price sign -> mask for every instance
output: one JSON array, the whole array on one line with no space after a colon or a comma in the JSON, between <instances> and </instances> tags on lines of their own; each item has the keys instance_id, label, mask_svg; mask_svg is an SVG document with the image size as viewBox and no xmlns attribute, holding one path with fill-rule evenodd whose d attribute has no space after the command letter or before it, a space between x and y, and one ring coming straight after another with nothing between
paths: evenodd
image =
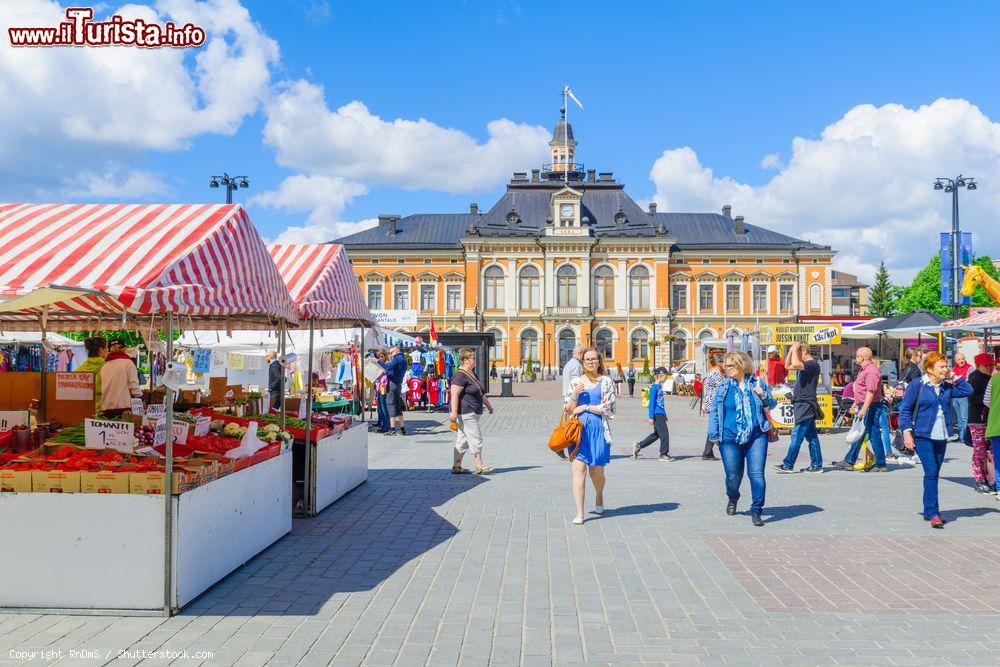
<instances>
[{"instance_id":1,"label":"price sign","mask_svg":"<svg viewBox=\"0 0 1000 667\"><path fill-rule=\"evenodd\" d=\"M165 444L166 438L166 423L164 419L154 420L156 419L150 419L147 414L147 417L143 419L143 425L153 425L154 429L153 447Z\"/></svg>"},{"instance_id":2,"label":"price sign","mask_svg":"<svg viewBox=\"0 0 1000 667\"><path fill-rule=\"evenodd\" d=\"M307 415L307 402L312 400L310 393L306 393L300 400L298 415L298 419L305 420Z\"/></svg>"},{"instance_id":3,"label":"price sign","mask_svg":"<svg viewBox=\"0 0 1000 667\"><path fill-rule=\"evenodd\" d=\"M134 415L143 416L145 410L143 402L141 398L131 398L131 411Z\"/></svg>"},{"instance_id":4,"label":"price sign","mask_svg":"<svg viewBox=\"0 0 1000 667\"><path fill-rule=\"evenodd\" d=\"M794 409L793 405L788 398L787 394L773 395L778 402L777 406L769 411L769 416L771 424L776 428L789 429L794 426Z\"/></svg>"},{"instance_id":5,"label":"price sign","mask_svg":"<svg viewBox=\"0 0 1000 667\"><path fill-rule=\"evenodd\" d=\"M29 421L29 415L28 411L0 411L0 431L6 431L11 430L15 426L20 426L27 425Z\"/></svg>"},{"instance_id":6,"label":"price sign","mask_svg":"<svg viewBox=\"0 0 1000 667\"><path fill-rule=\"evenodd\" d=\"M165 404L149 404L145 410L145 415L152 420L165 419Z\"/></svg>"},{"instance_id":7,"label":"price sign","mask_svg":"<svg viewBox=\"0 0 1000 667\"><path fill-rule=\"evenodd\" d=\"M199 417L194 426L194 436L203 436L208 434L210 429L211 418L207 417Z\"/></svg>"},{"instance_id":8,"label":"price sign","mask_svg":"<svg viewBox=\"0 0 1000 667\"><path fill-rule=\"evenodd\" d=\"M122 452L131 453L134 449L134 425L130 422L122 422L98 420L87 418L85 422L85 447L93 449L112 449Z\"/></svg>"},{"instance_id":9,"label":"price sign","mask_svg":"<svg viewBox=\"0 0 1000 667\"><path fill-rule=\"evenodd\" d=\"M173 434L175 443L180 444L186 444L191 426L185 422L173 422L171 430Z\"/></svg>"}]
</instances>

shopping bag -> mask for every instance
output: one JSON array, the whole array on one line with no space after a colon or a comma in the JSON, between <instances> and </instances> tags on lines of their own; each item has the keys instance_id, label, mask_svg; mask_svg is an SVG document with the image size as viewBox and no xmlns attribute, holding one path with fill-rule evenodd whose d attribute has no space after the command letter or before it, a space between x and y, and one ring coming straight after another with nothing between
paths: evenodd
<instances>
[{"instance_id":1,"label":"shopping bag","mask_svg":"<svg viewBox=\"0 0 1000 667\"><path fill-rule=\"evenodd\" d=\"M852 446L865 435L865 427L864 420L856 418L846 435L847 444Z\"/></svg>"},{"instance_id":2,"label":"shopping bag","mask_svg":"<svg viewBox=\"0 0 1000 667\"><path fill-rule=\"evenodd\" d=\"M875 457L866 436L862 444L858 459L853 466L854 470L867 470L874 466L875 462Z\"/></svg>"}]
</instances>

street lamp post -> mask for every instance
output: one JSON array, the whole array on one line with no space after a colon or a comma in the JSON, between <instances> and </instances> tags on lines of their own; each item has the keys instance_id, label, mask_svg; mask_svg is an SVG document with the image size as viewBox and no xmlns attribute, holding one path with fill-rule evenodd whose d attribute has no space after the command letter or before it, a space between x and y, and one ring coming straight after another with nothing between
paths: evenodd
<instances>
[{"instance_id":1,"label":"street lamp post","mask_svg":"<svg viewBox=\"0 0 1000 667\"><path fill-rule=\"evenodd\" d=\"M210 188L219 188L220 184L226 187L226 204L232 204L232 194L235 189L245 189L250 187L246 176L229 176L226 172L221 176L212 176L210 180Z\"/></svg>"},{"instance_id":2,"label":"street lamp post","mask_svg":"<svg viewBox=\"0 0 1000 667\"><path fill-rule=\"evenodd\" d=\"M960 244L959 207L958 191L961 187L971 191L977 189L977 185L973 177L964 177L960 174L955 179L947 178L937 178L933 186L934 190L943 191L952 195L952 222L951 251L952 259L951 292L950 296L952 316L955 320L959 317L961 300L959 291L960 259L961 261Z\"/></svg>"}]
</instances>

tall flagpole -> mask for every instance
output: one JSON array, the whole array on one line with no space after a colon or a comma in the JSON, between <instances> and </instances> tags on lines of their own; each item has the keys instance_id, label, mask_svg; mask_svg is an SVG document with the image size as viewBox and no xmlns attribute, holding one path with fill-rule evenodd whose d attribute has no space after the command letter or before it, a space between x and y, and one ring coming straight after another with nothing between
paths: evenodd
<instances>
[{"instance_id":1,"label":"tall flagpole","mask_svg":"<svg viewBox=\"0 0 1000 667\"><path fill-rule=\"evenodd\" d=\"M568 185L569 152L568 149L568 128L569 124L568 117L568 101L567 96L568 88L568 84L564 84L563 97L564 133L564 185Z\"/></svg>"}]
</instances>

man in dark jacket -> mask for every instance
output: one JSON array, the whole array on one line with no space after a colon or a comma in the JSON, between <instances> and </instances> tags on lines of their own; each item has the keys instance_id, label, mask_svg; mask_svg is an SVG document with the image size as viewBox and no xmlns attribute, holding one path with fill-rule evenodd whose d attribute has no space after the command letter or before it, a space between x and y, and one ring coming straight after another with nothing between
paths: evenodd
<instances>
[{"instance_id":1,"label":"man in dark jacket","mask_svg":"<svg viewBox=\"0 0 1000 667\"><path fill-rule=\"evenodd\" d=\"M386 398L387 408L390 419L390 431L388 435L406 435L403 413L402 385L407 368L406 356L401 352L399 345L394 345L389 348L389 362L377 362L386 372L388 382Z\"/></svg>"},{"instance_id":2,"label":"man in dark jacket","mask_svg":"<svg viewBox=\"0 0 1000 667\"><path fill-rule=\"evenodd\" d=\"M271 350L266 353L266 358L269 363L268 368L268 382L269 402L271 409L279 409L281 392L282 374L281 364L277 359L277 355L275 351Z\"/></svg>"}]
</instances>

